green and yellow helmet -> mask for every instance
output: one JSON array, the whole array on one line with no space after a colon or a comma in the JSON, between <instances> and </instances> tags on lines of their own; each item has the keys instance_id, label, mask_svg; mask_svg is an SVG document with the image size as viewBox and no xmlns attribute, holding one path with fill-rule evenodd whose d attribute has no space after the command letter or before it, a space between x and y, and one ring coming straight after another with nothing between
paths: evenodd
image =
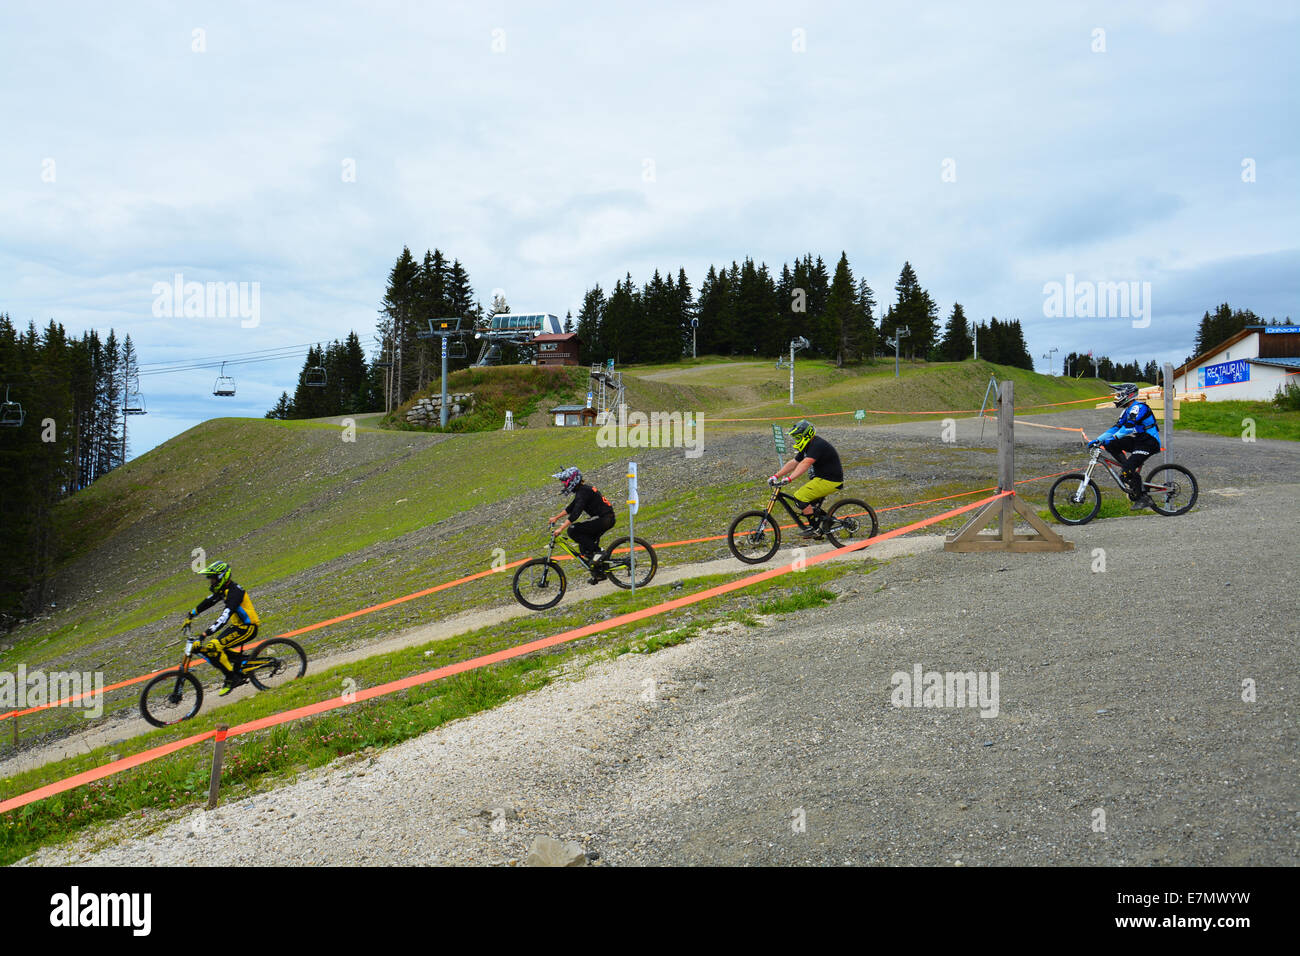
<instances>
[{"instance_id":1,"label":"green and yellow helmet","mask_svg":"<svg viewBox=\"0 0 1300 956\"><path fill-rule=\"evenodd\" d=\"M210 564L199 573L206 575L211 592L218 592L229 582L231 574L231 568L226 562L218 561Z\"/></svg>"},{"instance_id":2,"label":"green and yellow helmet","mask_svg":"<svg viewBox=\"0 0 1300 956\"><path fill-rule=\"evenodd\" d=\"M806 420L801 420L791 429L790 434L793 441L793 446L796 452L802 452L811 440L817 434L814 425Z\"/></svg>"}]
</instances>

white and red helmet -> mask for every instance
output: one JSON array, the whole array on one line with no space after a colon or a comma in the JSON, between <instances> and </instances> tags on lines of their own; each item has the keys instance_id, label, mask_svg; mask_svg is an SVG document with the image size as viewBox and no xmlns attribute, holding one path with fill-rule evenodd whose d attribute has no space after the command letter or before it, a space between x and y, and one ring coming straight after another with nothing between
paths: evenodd
<instances>
[{"instance_id":1,"label":"white and red helmet","mask_svg":"<svg viewBox=\"0 0 1300 956\"><path fill-rule=\"evenodd\" d=\"M1113 397L1115 406L1121 408L1126 407L1136 399L1139 390L1136 384L1126 383L1128 384L1112 385L1114 393Z\"/></svg>"},{"instance_id":2,"label":"white and red helmet","mask_svg":"<svg viewBox=\"0 0 1300 956\"><path fill-rule=\"evenodd\" d=\"M582 481L582 475L579 469L572 466L563 468L551 476L562 483L562 493L573 493Z\"/></svg>"}]
</instances>

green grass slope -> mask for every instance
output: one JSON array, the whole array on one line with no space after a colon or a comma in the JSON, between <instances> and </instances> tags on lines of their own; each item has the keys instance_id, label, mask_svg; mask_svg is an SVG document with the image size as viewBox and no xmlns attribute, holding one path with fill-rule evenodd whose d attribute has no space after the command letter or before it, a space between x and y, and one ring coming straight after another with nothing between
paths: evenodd
<instances>
[{"instance_id":1,"label":"green grass slope","mask_svg":"<svg viewBox=\"0 0 1300 956\"><path fill-rule=\"evenodd\" d=\"M330 422L282 422L263 419L213 419L190 430L121 467L60 505L57 519L64 552L47 614L0 638L0 671L18 666L103 671L109 683L174 664L179 654L177 626L206 590L190 565L199 560L227 559L264 619L263 636L309 625L542 551L546 518L564 503L547 476L564 464L579 463L621 509L628 457L640 461L643 507L637 519L638 533L658 542L722 535L732 514L760 504L773 457L767 422L710 425L702 458L687 459L680 450L601 448L594 429L539 428L457 434L358 427L354 434ZM976 363L911 367L899 381L884 367L839 370L811 361L796 368L800 405L786 406L779 373L767 363L699 363L693 366L628 370L631 407L642 410L698 410L716 417L785 416L863 407L892 409L977 408L990 374L1015 379L1017 404L1065 400L1105 390L1101 383L1058 379ZM825 419L825 427L846 429L835 439L856 492L879 508L986 486L994 476L988 454L979 449L960 452L932 441L904 454L874 445L869 430L848 419ZM508 575L494 576L309 633L301 638L313 659L469 609L511 603ZM79 711L58 710L21 718L24 738L79 726ZM725 542L713 540L663 552L660 561L689 562L727 555ZM1022 459L1049 472L1077 462L1077 446L1064 447L1059 461ZM109 695L108 708L134 708L134 689ZM886 529L921 515L881 513ZM527 372L508 387L527 386Z\"/></svg>"}]
</instances>

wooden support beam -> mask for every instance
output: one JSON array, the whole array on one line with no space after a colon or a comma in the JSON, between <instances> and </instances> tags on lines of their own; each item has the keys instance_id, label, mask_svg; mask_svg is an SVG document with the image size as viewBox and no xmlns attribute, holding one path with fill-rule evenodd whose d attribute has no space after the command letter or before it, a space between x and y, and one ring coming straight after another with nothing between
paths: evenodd
<instances>
[{"instance_id":1,"label":"wooden support beam","mask_svg":"<svg viewBox=\"0 0 1300 956\"><path fill-rule=\"evenodd\" d=\"M959 531L945 540L944 550L954 552L1001 551L1020 552L1073 550L1074 544L1062 538L1041 519L1034 510L1015 494L1014 443L1014 385L1010 380L1001 384L998 402L998 452L999 468L998 491L1011 493L989 503L976 511ZM1017 516L1023 518L1033 530L1030 534L1015 534ZM999 526L996 534L981 533L996 521Z\"/></svg>"}]
</instances>

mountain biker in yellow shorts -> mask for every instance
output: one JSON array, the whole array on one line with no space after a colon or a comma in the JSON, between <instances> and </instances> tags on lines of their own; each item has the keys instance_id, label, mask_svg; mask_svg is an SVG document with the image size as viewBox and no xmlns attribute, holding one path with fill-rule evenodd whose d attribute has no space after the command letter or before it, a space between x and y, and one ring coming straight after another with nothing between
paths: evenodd
<instances>
[{"instance_id":1,"label":"mountain biker in yellow shorts","mask_svg":"<svg viewBox=\"0 0 1300 956\"><path fill-rule=\"evenodd\" d=\"M808 517L820 512L819 505L822 499L842 488L844 479L842 466L837 452L830 442L816 435L815 427L808 420L801 420L790 430L796 455L769 478L769 484L775 486L787 484L811 471L811 478L794 492L794 497L805 504L802 513ZM831 527L833 519L822 513L819 521L813 521L810 527L800 533L803 538L816 538L823 536Z\"/></svg>"},{"instance_id":2,"label":"mountain biker in yellow shorts","mask_svg":"<svg viewBox=\"0 0 1300 956\"><path fill-rule=\"evenodd\" d=\"M206 575L211 594L186 614L187 622L219 602L224 602L224 608L218 619L202 633L206 639L197 644L195 649L224 674L225 681L217 696L224 696L248 680L239 672L245 656L229 649L256 638L260 620L246 591L231 580L231 567L225 562L218 561L210 564L199 573Z\"/></svg>"}]
</instances>

